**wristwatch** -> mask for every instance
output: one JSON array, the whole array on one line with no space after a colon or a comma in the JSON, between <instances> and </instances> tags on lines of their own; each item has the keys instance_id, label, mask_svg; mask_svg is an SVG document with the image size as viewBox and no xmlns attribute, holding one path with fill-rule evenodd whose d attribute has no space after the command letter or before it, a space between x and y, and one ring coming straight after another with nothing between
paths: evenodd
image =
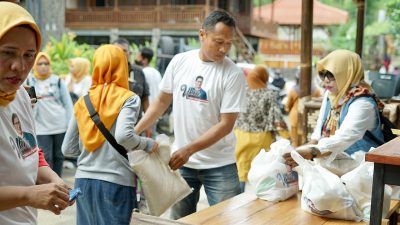
<instances>
[{"instance_id":1,"label":"wristwatch","mask_svg":"<svg viewBox=\"0 0 400 225\"><path fill-rule=\"evenodd\" d=\"M318 156L319 150L318 148L314 147L310 147L311 151L312 158L310 159L312 160Z\"/></svg>"}]
</instances>

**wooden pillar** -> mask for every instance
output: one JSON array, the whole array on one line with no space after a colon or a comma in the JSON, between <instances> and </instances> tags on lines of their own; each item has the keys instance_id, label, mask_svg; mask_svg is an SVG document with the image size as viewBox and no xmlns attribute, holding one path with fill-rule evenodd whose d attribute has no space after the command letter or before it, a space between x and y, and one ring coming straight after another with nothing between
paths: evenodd
<instances>
[{"instance_id":1,"label":"wooden pillar","mask_svg":"<svg viewBox=\"0 0 400 225\"><path fill-rule=\"evenodd\" d=\"M311 95L311 79L312 67L311 69L312 63L312 42L313 20L313 0L302 0L302 10L301 33L301 63L300 86L300 97L308 96Z\"/></svg>"},{"instance_id":2,"label":"wooden pillar","mask_svg":"<svg viewBox=\"0 0 400 225\"><path fill-rule=\"evenodd\" d=\"M207 16L209 14L210 10L210 0L206 0L205 12L205 16Z\"/></svg>"},{"instance_id":3,"label":"wooden pillar","mask_svg":"<svg viewBox=\"0 0 400 225\"><path fill-rule=\"evenodd\" d=\"M357 3L357 24L356 43L355 52L361 57L362 57L363 47L363 41L364 29L365 11L365 4L366 6L365 0L357 0L356 5Z\"/></svg>"}]
</instances>

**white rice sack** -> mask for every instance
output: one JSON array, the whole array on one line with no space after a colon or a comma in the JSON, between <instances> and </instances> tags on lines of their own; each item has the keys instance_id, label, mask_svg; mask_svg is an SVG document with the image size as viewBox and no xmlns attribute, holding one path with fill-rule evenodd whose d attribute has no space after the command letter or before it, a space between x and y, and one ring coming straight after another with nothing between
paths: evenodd
<instances>
[{"instance_id":1,"label":"white rice sack","mask_svg":"<svg viewBox=\"0 0 400 225\"><path fill-rule=\"evenodd\" d=\"M169 158L169 154L168 154L168 161L165 153L162 160L160 153L163 151L169 152L169 146L163 146L164 150L158 149L157 153L149 154L141 150L128 152L129 161L132 168L136 175L140 178L150 214L155 216L159 216L163 213L170 207L191 193L192 191L186 182L182 177L178 171L171 170L168 165Z\"/></svg>"},{"instance_id":2,"label":"white rice sack","mask_svg":"<svg viewBox=\"0 0 400 225\"><path fill-rule=\"evenodd\" d=\"M161 159L164 163L164 164L168 165L169 163L170 158L171 154L170 145L170 140L168 136L164 134L159 134L161 135L157 135L155 140L158 144L158 153Z\"/></svg>"},{"instance_id":3,"label":"white rice sack","mask_svg":"<svg viewBox=\"0 0 400 225\"><path fill-rule=\"evenodd\" d=\"M291 151L291 156L301 168L303 179L303 184L301 200L301 208L306 211L319 216L338 219L360 221L362 216L362 214L356 205L354 200L340 180L338 176L319 165L315 165L310 161L304 159L300 154L295 151Z\"/></svg>"},{"instance_id":4,"label":"white rice sack","mask_svg":"<svg viewBox=\"0 0 400 225\"><path fill-rule=\"evenodd\" d=\"M290 145L290 141L283 139L271 144L271 151L266 152L263 148L259 153L252 161L250 170L248 176L249 183L255 188L255 194L261 199L274 202L286 200L298 192L298 177L297 172L293 171L290 167L285 164L282 156L285 152L289 152L293 149Z\"/></svg>"}]
</instances>

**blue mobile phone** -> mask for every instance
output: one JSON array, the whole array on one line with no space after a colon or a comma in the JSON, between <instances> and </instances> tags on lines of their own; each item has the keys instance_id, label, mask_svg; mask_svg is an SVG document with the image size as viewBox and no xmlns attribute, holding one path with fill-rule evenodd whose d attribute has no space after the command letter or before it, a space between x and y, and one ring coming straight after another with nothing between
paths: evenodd
<instances>
[{"instance_id":1,"label":"blue mobile phone","mask_svg":"<svg viewBox=\"0 0 400 225\"><path fill-rule=\"evenodd\" d=\"M70 190L69 195L69 201L74 201L78 196L78 195L82 193L80 188L78 186L78 188Z\"/></svg>"}]
</instances>

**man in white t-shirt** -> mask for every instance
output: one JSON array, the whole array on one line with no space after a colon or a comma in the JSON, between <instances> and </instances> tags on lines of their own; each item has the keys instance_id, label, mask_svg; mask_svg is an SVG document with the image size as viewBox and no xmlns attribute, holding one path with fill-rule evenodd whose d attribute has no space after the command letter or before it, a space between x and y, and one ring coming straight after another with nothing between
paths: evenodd
<instances>
[{"instance_id":1,"label":"man in white t-shirt","mask_svg":"<svg viewBox=\"0 0 400 225\"><path fill-rule=\"evenodd\" d=\"M213 11L205 18L202 28L199 33L201 48L176 55L171 61L160 84L160 94L151 105L140 122L135 126L135 130L138 134L153 124L165 111L172 102L173 110L175 139L172 149L173 153L170 160L169 165L173 170L180 169L180 173L192 188L194 192L176 204L172 209L172 218L176 219L195 212L200 189L203 184L209 204L213 205L240 193L240 189L235 160L235 138L232 131L238 113L245 111L245 78L240 69L225 55L229 52L235 30L235 21L230 15L223 11Z\"/></svg>"},{"instance_id":2,"label":"man in white t-shirt","mask_svg":"<svg viewBox=\"0 0 400 225\"><path fill-rule=\"evenodd\" d=\"M145 79L149 89L149 104L151 104L156 98L159 94L160 92L159 85L161 81L162 78L160 72L154 68L149 65L152 59L154 54L152 49L145 47L140 50L140 52L136 55L135 60L135 64L136 64L143 67L143 72L145 76ZM156 133L156 122L152 127L152 129L148 129L146 132L146 136L149 137L155 137Z\"/></svg>"}]
</instances>

